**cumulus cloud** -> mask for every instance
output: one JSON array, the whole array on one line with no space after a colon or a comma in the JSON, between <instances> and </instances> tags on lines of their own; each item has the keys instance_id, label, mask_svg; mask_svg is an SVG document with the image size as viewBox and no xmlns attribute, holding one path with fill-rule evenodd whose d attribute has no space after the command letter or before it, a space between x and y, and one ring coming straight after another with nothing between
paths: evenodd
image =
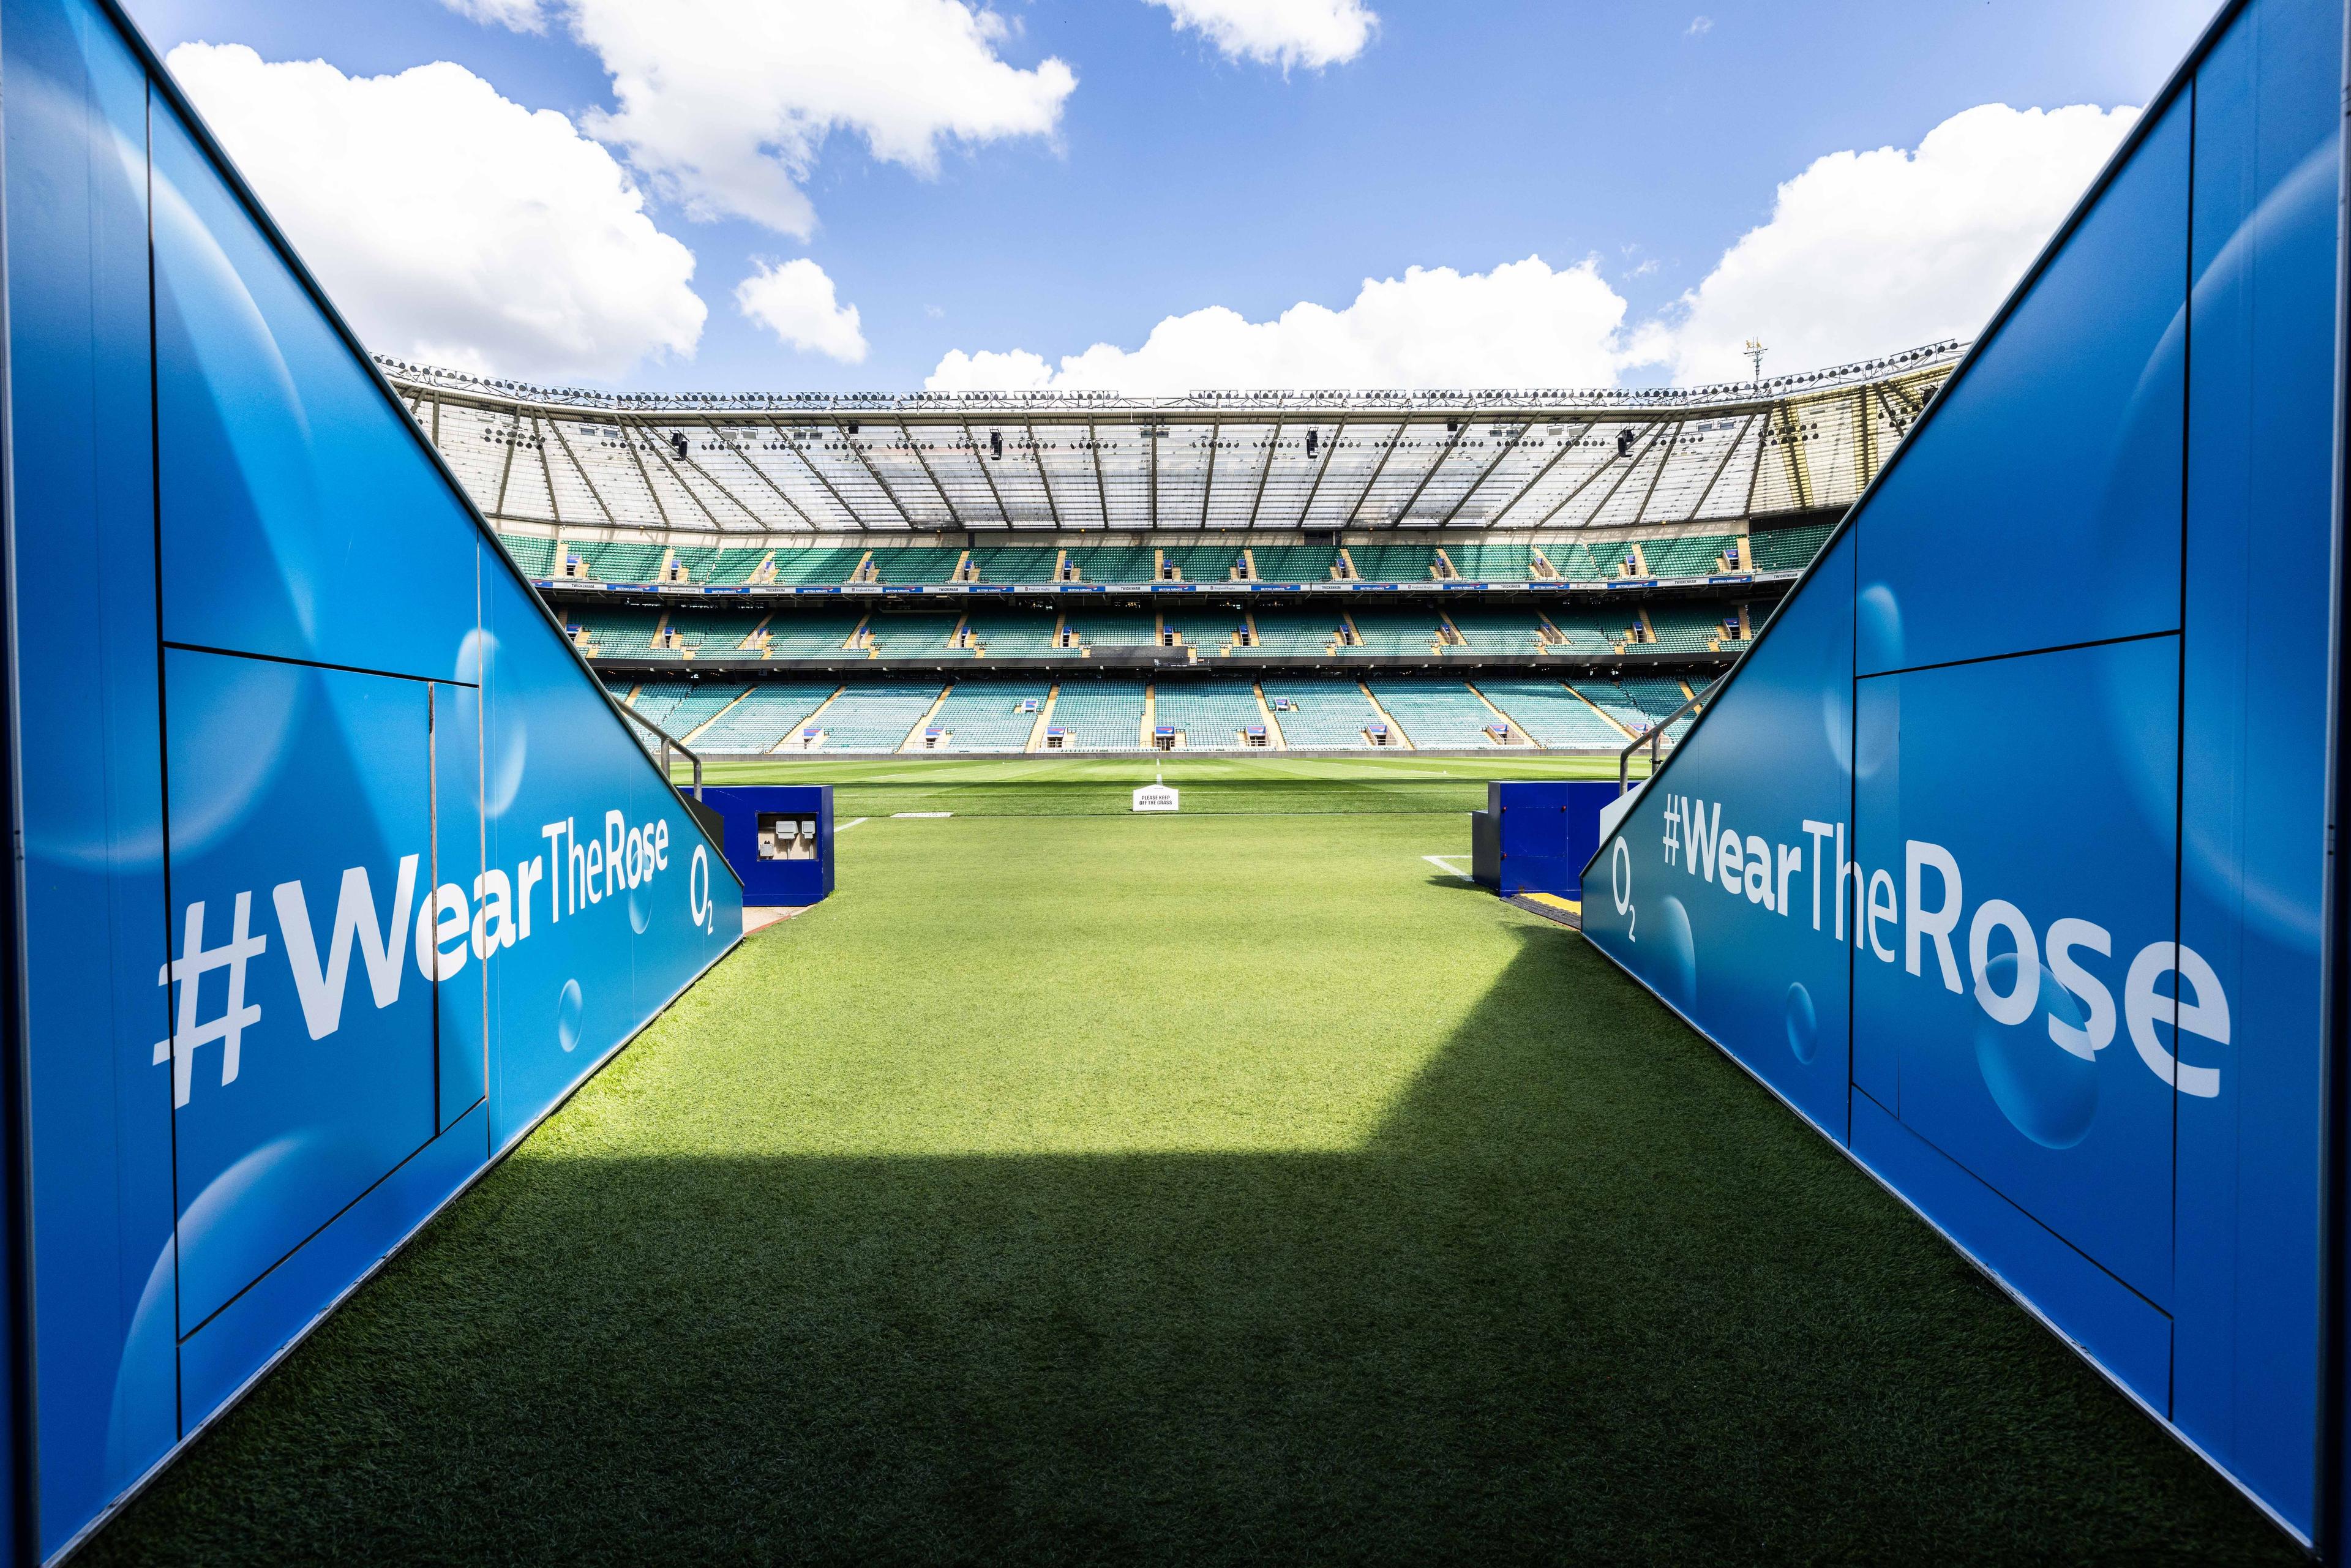
<instances>
[{"instance_id":1,"label":"cumulus cloud","mask_svg":"<svg viewBox=\"0 0 2351 1568\"><path fill-rule=\"evenodd\" d=\"M171 51L169 65L361 338L380 351L473 370L546 379L617 376L649 357L694 351L707 311L690 286L695 257L647 217L640 193L611 154L558 113L523 110L462 67L444 61L386 77L350 78L325 62L265 62L251 47L188 43Z\"/></svg>"},{"instance_id":2,"label":"cumulus cloud","mask_svg":"<svg viewBox=\"0 0 2351 1568\"><path fill-rule=\"evenodd\" d=\"M856 307L839 305L834 283L816 261L801 257L777 267L756 262L757 271L739 284L734 295L741 313L775 332L788 346L849 363L862 363L868 351Z\"/></svg>"},{"instance_id":3,"label":"cumulus cloud","mask_svg":"<svg viewBox=\"0 0 2351 1568\"><path fill-rule=\"evenodd\" d=\"M925 383L931 390L1112 389L1146 396L1207 388L1315 387L1583 386L1610 384L1629 357L1656 352L1623 332L1626 305L1588 261L1560 270L1531 256L1482 274L1413 267L1400 277L1365 280L1354 300L1341 310L1302 301L1270 320L1253 322L1227 308L1213 307L1163 319L1137 350L1101 342L1052 366L1032 350L948 352Z\"/></svg>"},{"instance_id":4,"label":"cumulus cloud","mask_svg":"<svg viewBox=\"0 0 2351 1568\"><path fill-rule=\"evenodd\" d=\"M1367 46L1379 18L1358 0L1147 0L1171 12L1176 28L1198 31L1227 57L1236 60L1251 60L1287 68L1296 66L1316 68L1353 59Z\"/></svg>"},{"instance_id":5,"label":"cumulus cloud","mask_svg":"<svg viewBox=\"0 0 2351 1568\"><path fill-rule=\"evenodd\" d=\"M1742 236L1685 300L1672 337L1677 379L1697 382L1743 378L1748 369L1740 349L1750 335L1769 345L1771 368L1792 371L1842 363L1937 339L1974 336L2039 252L2138 115L2136 109L2085 106L2021 111L1996 103L1964 110L1931 130L1913 152L1893 147L1826 155L1779 187L1771 220Z\"/></svg>"},{"instance_id":6,"label":"cumulus cloud","mask_svg":"<svg viewBox=\"0 0 2351 1568\"><path fill-rule=\"evenodd\" d=\"M806 237L816 219L804 188L827 138L837 131L861 136L875 157L929 177L936 172L942 145L1053 134L1076 78L1067 64L1053 57L1023 70L998 57L1010 28L996 12L955 0L443 0L460 13L528 29L559 14L611 75L616 109L587 116L588 130L620 149L657 190L698 220L741 216L781 233Z\"/></svg>"}]
</instances>

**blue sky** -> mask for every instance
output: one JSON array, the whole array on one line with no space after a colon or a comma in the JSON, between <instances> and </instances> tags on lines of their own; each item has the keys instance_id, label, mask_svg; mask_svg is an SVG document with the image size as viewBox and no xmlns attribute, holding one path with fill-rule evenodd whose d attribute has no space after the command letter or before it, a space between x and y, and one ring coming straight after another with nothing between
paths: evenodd
<instances>
[{"instance_id":1,"label":"blue sky","mask_svg":"<svg viewBox=\"0 0 2351 1568\"><path fill-rule=\"evenodd\" d=\"M542 355L523 338L477 344L476 367L624 388L898 388L922 384L950 353L1028 351L1051 365L1100 341L1133 354L1164 319L1218 306L1259 324L1306 300L1343 312L1364 281L1442 267L1472 276L1534 256L1560 273L1584 262L1623 311L1604 350L1589 324L1564 328L1558 381L1652 381L1693 371L1660 346L1740 237L1773 220L1776 189L1829 154L1917 145L1938 126L1975 106L2139 105L2158 87L2206 20L2205 0L1813 0L1443 5L1371 0L1377 22L1359 52L1318 68L1252 58L1143 0L999 2L987 49L1014 72L1061 61L1075 78L1042 131L940 138L935 172L875 156L854 123L823 134L797 182L814 217L805 235L734 214L699 222L693 199L608 135L655 229L690 249L705 319L684 353L680 329L633 354L628 321L610 325L608 350ZM458 15L528 0L391 0L332 7L257 0L129 0L159 50L193 42L248 45L265 63L322 59L348 78L392 76L431 61L454 61L512 103L587 126L622 108L588 26L551 11L533 34ZM348 201L309 211L318 167L275 170L267 145L303 135L300 101L272 112L190 73L197 97L305 250L338 255L323 227L360 224ZM757 265L811 259L856 317L863 357L794 346L737 308L735 287ZM1911 265L1884 247L1819 243L1806 271L1851 276L1805 300L1789 287L1738 306L1770 340L1868 353L1907 345L1845 336L1805 319ZM464 330L434 331L434 277L347 267L360 328L393 353L467 347ZM1476 337L1442 314L1424 327L1390 323L1364 355L1326 361L1349 382L1475 374L1480 361L1416 347L1424 336ZM1928 304L1890 302L1868 327L1937 335L1999 297L1979 278L1946 280ZM2056 194L2007 204L1992 182L1981 224L2047 231L2064 208ZM2051 152L2075 191L2121 129L2119 119ZM725 28L729 0L688 0L676 29ZM1269 370L1307 377L1327 361L1306 348L1263 361ZM536 201L543 183L517 158L512 188L481 199ZM2030 246L2013 235L1978 271L2020 268ZM1498 343L1494 362L1524 382L1526 361ZM1358 0L1302 0L1286 9L1358 8ZM1203 347L1165 371L1201 375ZM1113 371L1149 378L1149 363L1122 357ZM346 295L337 265L319 261L330 290ZM1963 203L1920 193L1938 216Z\"/></svg>"}]
</instances>

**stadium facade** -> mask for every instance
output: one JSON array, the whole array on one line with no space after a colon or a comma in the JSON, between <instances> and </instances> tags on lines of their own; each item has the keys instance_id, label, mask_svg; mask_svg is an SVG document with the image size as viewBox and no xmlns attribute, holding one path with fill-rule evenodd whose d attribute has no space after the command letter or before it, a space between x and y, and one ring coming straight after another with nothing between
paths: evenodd
<instances>
[{"instance_id":1,"label":"stadium facade","mask_svg":"<svg viewBox=\"0 0 2351 1568\"><path fill-rule=\"evenodd\" d=\"M1751 386L1595 392L1213 394L1152 402L1094 395L619 396L531 388L382 360L414 418L614 691L700 752L1503 749L1613 750L1671 716L1721 672L1930 402L1961 350L1948 342Z\"/></svg>"}]
</instances>

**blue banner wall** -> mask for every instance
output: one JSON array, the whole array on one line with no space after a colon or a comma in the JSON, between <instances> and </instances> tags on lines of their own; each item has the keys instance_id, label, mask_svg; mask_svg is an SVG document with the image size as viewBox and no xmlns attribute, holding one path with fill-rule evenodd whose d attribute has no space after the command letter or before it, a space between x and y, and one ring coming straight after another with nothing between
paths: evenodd
<instances>
[{"instance_id":1,"label":"blue banner wall","mask_svg":"<svg viewBox=\"0 0 2351 1568\"><path fill-rule=\"evenodd\" d=\"M5 127L10 700L16 705L28 1281L8 1295L12 1335L29 1336L32 1415L5 1457L34 1516L8 1521L17 1557L57 1553L225 1404L387 1253L732 946L741 931L739 884L140 43L98 0L0 0Z\"/></svg>"},{"instance_id":2,"label":"blue banner wall","mask_svg":"<svg viewBox=\"0 0 2351 1568\"><path fill-rule=\"evenodd\" d=\"M1684 742L1592 862L1583 926L1593 941L1902 1195L2141 1401L2305 1539L2320 1523L2325 1042L2321 926L2327 889L2329 686L2344 23L2342 0L2250 0L2223 16Z\"/></svg>"}]
</instances>

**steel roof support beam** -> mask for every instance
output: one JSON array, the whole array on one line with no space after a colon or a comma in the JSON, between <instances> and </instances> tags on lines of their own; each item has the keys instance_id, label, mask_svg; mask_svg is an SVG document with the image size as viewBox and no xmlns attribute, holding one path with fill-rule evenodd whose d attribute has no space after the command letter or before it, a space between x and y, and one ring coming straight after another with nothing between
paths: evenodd
<instances>
[{"instance_id":1,"label":"steel roof support beam","mask_svg":"<svg viewBox=\"0 0 2351 1568\"><path fill-rule=\"evenodd\" d=\"M1397 520L1400 524L1409 517L1412 509L1436 475L1468 436L1477 412L1473 410L1465 413L1455 426L1446 445L1434 458L1398 512Z\"/></svg>"},{"instance_id":2,"label":"steel roof support beam","mask_svg":"<svg viewBox=\"0 0 2351 1568\"><path fill-rule=\"evenodd\" d=\"M677 484L710 524L715 531L725 531L716 516L678 471L679 463L692 464L691 458L678 459L665 442L655 441L654 449L667 476Z\"/></svg>"},{"instance_id":3,"label":"steel roof support beam","mask_svg":"<svg viewBox=\"0 0 2351 1568\"><path fill-rule=\"evenodd\" d=\"M1667 467L1686 427L1686 422L1677 421L1660 427L1668 433L1659 444L1660 457L1629 526L1637 527L1643 522L1648 506L1660 485Z\"/></svg>"},{"instance_id":4,"label":"steel roof support beam","mask_svg":"<svg viewBox=\"0 0 2351 1568\"><path fill-rule=\"evenodd\" d=\"M756 460L748 455L737 453L743 456L747 466L804 527L810 528L813 531L814 525L805 513ZM715 435L718 434L718 428L716 423L705 420ZM736 498L722 486L722 493L728 493L730 500ZM757 425L749 427L756 431ZM737 500L738 506L743 504Z\"/></svg>"},{"instance_id":5,"label":"steel roof support beam","mask_svg":"<svg viewBox=\"0 0 2351 1568\"><path fill-rule=\"evenodd\" d=\"M537 420L534 415L530 422L536 445L540 455L543 474L547 484L551 513L555 519L559 535L563 521L559 499L553 481L551 461L545 442L537 440ZM518 433L520 428L518 414L514 429Z\"/></svg>"},{"instance_id":6,"label":"steel roof support beam","mask_svg":"<svg viewBox=\"0 0 2351 1568\"><path fill-rule=\"evenodd\" d=\"M1394 452L1410 428L1409 418L1400 413L1397 431L1390 439L1369 477L1348 511L1342 522L1361 522L1360 508L1379 479Z\"/></svg>"},{"instance_id":7,"label":"steel roof support beam","mask_svg":"<svg viewBox=\"0 0 2351 1568\"><path fill-rule=\"evenodd\" d=\"M962 422L961 428L967 446L989 492L1001 521L1008 530L1010 524L1008 510L1005 506L999 490L987 465L990 458L979 452L976 437L967 420Z\"/></svg>"},{"instance_id":8,"label":"steel roof support beam","mask_svg":"<svg viewBox=\"0 0 2351 1568\"><path fill-rule=\"evenodd\" d=\"M1296 519L1296 525L1302 528L1335 455L1346 425L1347 414L1342 413L1335 423L1329 440L1324 445L1322 460Z\"/></svg>"},{"instance_id":9,"label":"steel roof support beam","mask_svg":"<svg viewBox=\"0 0 2351 1568\"><path fill-rule=\"evenodd\" d=\"M1039 441L1033 424L1024 422L1023 429L1028 440L1031 455L1048 503L1049 514L1053 527L1058 529L1062 526L1057 502L1053 493L1050 476L1041 456L1042 446Z\"/></svg>"},{"instance_id":10,"label":"steel roof support beam","mask_svg":"<svg viewBox=\"0 0 2351 1568\"><path fill-rule=\"evenodd\" d=\"M649 472L643 464L639 443L648 427L622 423L624 436L633 430L635 438L626 439L622 443L664 527L671 526L666 509L653 485Z\"/></svg>"},{"instance_id":11,"label":"steel roof support beam","mask_svg":"<svg viewBox=\"0 0 2351 1568\"><path fill-rule=\"evenodd\" d=\"M1254 529L1270 471L1278 451L1280 436L1283 427L1282 418L1277 415L1267 441L1267 452L1255 486L1249 515L1246 527Z\"/></svg>"},{"instance_id":12,"label":"steel roof support beam","mask_svg":"<svg viewBox=\"0 0 2351 1568\"><path fill-rule=\"evenodd\" d=\"M779 422L771 419L769 423L781 440L783 448L793 455L859 531L868 531L869 527L862 513L849 504L820 469L800 449Z\"/></svg>"},{"instance_id":13,"label":"steel roof support beam","mask_svg":"<svg viewBox=\"0 0 2351 1568\"><path fill-rule=\"evenodd\" d=\"M494 517L503 517L517 442L509 438L502 465L495 503L491 509ZM552 495L550 484L550 499Z\"/></svg>"},{"instance_id":14,"label":"steel roof support beam","mask_svg":"<svg viewBox=\"0 0 2351 1568\"><path fill-rule=\"evenodd\" d=\"M1197 526L1203 529L1207 528L1212 493L1221 422L1220 418L1212 418L1209 433L1207 460L1199 522Z\"/></svg>"},{"instance_id":15,"label":"steel roof support beam","mask_svg":"<svg viewBox=\"0 0 2351 1568\"><path fill-rule=\"evenodd\" d=\"M903 438L937 495L951 521L960 528L967 526L911 432L904 420L901 419L896 423Z\"/></svg>"},{"instance_id":16,"label":"steel roof support beam","mask_svg":"<svg viewBox=\"0 0 2351 1568\"><path fill-rule=\"evenodd\" d=\"M1660 425L1651 425L1647 444L1630 455L1625 466L1593 509L1587 523L1595 517L1635 469L1655 443ZM1569 505L1603 475L1615 467L1616 458L1607 458L1538 521L1537 528L1547 526L1560 511Z\"/></svg>"},{"instance_id":17,"label":"steel roof support beam","mask_svg":"<svg viewBox=\"0 0 2351 1568\"><path fill-rule=\"evenodd\" d=\"M617 521L563 433L559 421L549 418L548 423L561 447L609 526L618 526ZM550 497L554 495L550 472ZM657 510L659 504L656 497Z\"/></svg>"},{"instance_id":18,"label":"steel roof support beam","mask_svg":"<svg viewBox=\"0 0 2351 1568\"><path fill-rule=\"evenodd\" d=\"M1098 504L1102 525L1105 529L1109 528L1111 520L1107 501L1106 483L1101 459L1101 440L1094 423L1089 420L1086 426L1097 489Z\"/></svg>"},{"instance_id":19,"label":"steel roof support beam","mask_svg":"<svg viewBox=\"0 0 2351 1568\"><path fill-rule=\"evenodd\" d=\"M830 420L844 448L850 452L858 465L877 486L896 513L902 524L911 530L913 527L911 517L892 487L866 458L841 420L836 417Z\"/></svg>"},{"instance_id":20,"label":"steel roof support beam","mask_svg":"<svg viewBox=\"0 0 2351 1568\"><path fill-rule=\"evenodd\" d=\"M1684 521L1695 520L1704 512L1706 504L1747 434L1751 430L1757 415L1750 414L1736 435L1726 445L1725 449L1691 511Z\"/></svg>"},{"instance_id":21,"label":"steel roof support beam","mask_svg":"<svg viewBox=\"0 0 2351 1568\"><path fill-rule=\"evenodd\" d=\"M1533 429L1534 422L1531 419L1521 423L1518 431L1487 464L1437 525L1441 528L1449 524L1483 486L1499 466L1524 440L1528 433Z\"/></svg>"}]
</instances>

